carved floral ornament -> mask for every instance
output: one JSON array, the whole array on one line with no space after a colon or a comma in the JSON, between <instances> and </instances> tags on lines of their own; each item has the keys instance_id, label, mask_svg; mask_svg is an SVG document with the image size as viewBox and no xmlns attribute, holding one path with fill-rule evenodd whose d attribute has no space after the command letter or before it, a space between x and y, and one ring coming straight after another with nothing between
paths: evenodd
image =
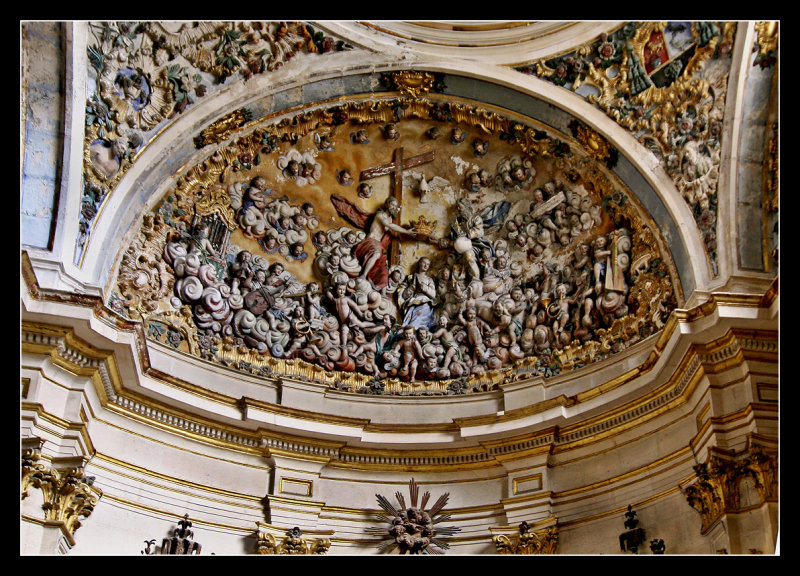
<instances>
[{"instance_id":1,"label":"carved floral ornament","mask_svg":"<svg viewBox=\"0 0 800 576\"><path fill-rule=\"evenodd\" d=\"M581 128L573 141L490 110L434 98L357 100L255 125L234 142L212 149L205 160L182 175L153 211L144 215L139 233L123 254L110 307L145 325L148 338L227 366L262 376L282 375L322 382L342 390L383 394L459 394L491 389L510 378L557 374L607 357L660 330L682 296L673 265L654 224L596 154L610 150L597 135Z\"/></svg>"}]
</instances>

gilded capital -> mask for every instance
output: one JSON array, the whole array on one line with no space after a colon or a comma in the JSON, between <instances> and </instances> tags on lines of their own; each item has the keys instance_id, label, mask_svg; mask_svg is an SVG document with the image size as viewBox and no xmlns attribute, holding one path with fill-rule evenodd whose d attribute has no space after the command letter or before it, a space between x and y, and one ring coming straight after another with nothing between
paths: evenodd
<instances>
[{"instance_id":1,"label":"gilded capital","mask_svg":"<svg viewBox=\"0 0 800 576\"><path fill-rule=\"evenodd\" d=\"M72 536L81 525L80 518L85 518L90 515L102 495L102 491L91 488L91 479L87 478L80 467L56 468L40 462L40 453L36 450L26 450L22 455L21 492L22 501L28 496L31 487L41 490L44 502L42 506L47 521L62 522Z\"/></svg>"},{"instance_id":2,"label":"gilded capital","mask_svg":"<svg viewBox=\"0 0 800 576\"><path fill-rule=\"evenodd\" d=\"M778 483L777 478L777 456L770 453L760 445L753 445L749 450L733 455L712 454L707 463L695 466L695 479L681 489L689 504L700 513L702 520L701 533L705 533L724 513L739 512L762 504L769 501L777 502Z\"/></svg>"}]
</instances>

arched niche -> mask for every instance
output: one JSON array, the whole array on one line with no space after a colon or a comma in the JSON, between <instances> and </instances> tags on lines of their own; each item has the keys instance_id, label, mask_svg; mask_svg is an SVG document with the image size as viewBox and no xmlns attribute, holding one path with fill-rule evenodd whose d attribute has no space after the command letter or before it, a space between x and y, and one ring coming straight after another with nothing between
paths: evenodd
<instances>
[{"instance_id":1,"label":"arched niche","mask_svg":"<svg viewBox=\"0 0 800 576\"><path fill-rule=\"evenodd\" d=\"M420 156L435 142L424 129L438 125L444 140L455 125L467 129L459 162L442 149L434 156L445 175L406 170L408 194L416 194L414 209L405 201L407 229L421 216L436 225L424 235L444 239L458 197L471 197L481 211L500 204L511 192L514 197L503 217L524 212L519 205L532 206L534 190L553 184L547 195L563 194L563 208L576 188L589 205L606 206L595 231L588 227L582 240L594 241L598 235L608 235L619 222L634 223L639 259L633 263L637 276L656 265L665 281L650 297L648 312L610 314L587 338L560 342L559 365L572 369L592 359L601 359L657 331L672 308L679 306L703 275L704 265L689 258L696 244L687 208L668 180L629 135L585 102L534 79L494 72L491 80L472 69L461 71L431 63L419 70L360 70L333 76L329 69L310 71L303 85L277 71L270 86L259 80L231 87L166 127L148 146L122 180L98 222L86 262L116 260L107 289L107 303L127 315L161 327L150 333L170 338L190 354L207 355L209 349L225 349L210 343L208 329L223 340L231 337L236 355L213 358L223 363L257 363L265 375L288 371L341 386L340 374L357 374L343 385L348 390L372 385L382 371L358 365L357 358L314 360L320 350L301 358L284 356L308 348L308 342L294 348L287 330L277 348L265 331L248 341L240 327L231 328L236 312L248 307L243 305L219 313L224 325L191 312L198 299L176 292L176 257L190 253L200 219L217 228L216 250L234 248L228 254L216 253L215 278L193 283L201 291L216 282L235 292L230 271L243 247L270 265L279 260L295 284L287 298L301 298L312 281L323 294L335 284L297 263L316 261L310 229L302 241L283 245L284 252L270 252L264 221L242 225L243 198L256 176L266 177L267 201L287 195L289 211L297 211L310 199L322 230L358 228L333 205L332 196L343 196L365 213L374 214L390 194L391 178L377 179L370 194L357 194L360 170L389 163L398 147ZM466 375L497 383L511 367L527 364L532 375L542 373L541 355L529 352L511 354ZM508 287L514 283L548 296L541 304L545 322L553 331L558 297L557 280L545 291L531 270L499 283ZM529 180L513 191L499 184L501 160L522 161L534 157ZM482 138L492 141L487 159L493 182L470 191L466 178L483 160L468 146ZM302 185L283 172L293 149L298 160L306 151L312 169ZM427 207L419 202L421 179L449 192ZM453 384L454 373L425 378L424 391L441 392ZM110 231L129 230L124 242L110 245L100 240ZM371 145L358 146L349 138L360 128L368 129ZM334 133L334 153L323 150L313 138ZM408 375L396 373L395 393L409 393ZM394 141L383 130L393 122L408 138ZM181 240L183 253L164 258L166 245ZM344 185L337 177L341 168L351 168L352 184ZM417 257L442 251L442 247L406 250ZM577 247L566 240L558 250L562 260ZM397 261L407 276L415 271L416 261ZM244 323L273 322L261 311ZM368 291L350 295L373 303L379 299ZM145 270L158 270L160 287L140 289L156 281ZM394 317L401 328L402 305L394 300ZM332 299L324 307L328 316L339 316ZM638 308L645 306L644 281L639 287ZM353 266L349 280L358 278L363 261ZM608 200L617 195L621 201L608 214ZM231 203L233 185L239 185L239 197ZM301 247L295 256L285 252L298 243ZM332 329L344 339L339 323ZM483 203L491 189L491 206ZM376 329L382 315L371 318ZM316 176L312 165L323 164ZM583 175L571 174L580 165Z\"/></svg>"}]
</instances>

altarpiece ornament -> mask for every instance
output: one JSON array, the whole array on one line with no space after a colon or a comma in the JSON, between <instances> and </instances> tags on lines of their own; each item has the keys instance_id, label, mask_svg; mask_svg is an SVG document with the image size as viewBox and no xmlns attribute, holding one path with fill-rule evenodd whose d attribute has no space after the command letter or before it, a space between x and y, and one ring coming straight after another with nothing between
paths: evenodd
<instances>
[{"instance_id":1,"label":"altarpiece ornament","mask_svg":"<svg viewBox=\"0 0 800 576\"><path fill-rule=\"evenodd\" d=\"M386 538L378 545L379 552L390 552L396 549L401 555L440 554L451 546L439 537L453 535L461 530L457 527L441 527L436 525L450 519L450 515L441 513L449 498L449 493L442 494L430 508L425 509L431 496L427 490L419 500L419 487L412 477L409 482L409 491L410 501L407 505L404 495L399 491L394 494L400 507L396 507L383 495L375 494L379 505L384 512L376 517L390 526L367 528L367 532Z\"/></svg>"},{"instance_id":2,"label":"altarpiece ornament","mask_svg":"<svg viewBox=\"0 0 800 576\"><path fill-rule=\"evenodd\" d=\"M602 359L656 333L682 297L674 268L654 223L598 162L603 140L582 130L583 144L596 152L588 155L575 142L488 110L439 99L354 101L253 127L253 131L215 150L197 166L186 171L143 223L140 233L124 254L110 305L130 318L144 320L150 337L204 358L263 376L282 375L322 382L346 391L387 394L454 394L493 389L514 369L517 376L554 375ZM461 131L458 137L431 139L431 125ZM371 190L341 182L342 165ZM484 154L475 155L472 141L491 141ZM465 174L475 175L466 189Z\"/></svg>"}]
</instances>

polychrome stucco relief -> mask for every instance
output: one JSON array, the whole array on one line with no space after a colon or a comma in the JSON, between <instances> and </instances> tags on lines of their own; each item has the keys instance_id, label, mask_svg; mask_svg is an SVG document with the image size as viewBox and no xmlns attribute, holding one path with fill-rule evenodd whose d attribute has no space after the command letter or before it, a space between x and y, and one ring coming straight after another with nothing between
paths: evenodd
<instances>
[{"instance_id":1,"label":"polychrome stucco relief","mask_svg":"<svg viewBox=\"0 0 800 576\"><path fill-rule=\"evenodd\" d=\"M122 258L110 306L124 315L143 322L148 337L189 354L256 375L293 377L318 381L345 391L384 394L460 394L490 389L507 380L553 375L604 359L658 332L682 296L673 264L656 227L632 195L608 168L615 151L596 133L576 121L570 134L559 134L531 120L436 94L437 76L425 73L396 73L383 78L395 96L316 103L295 116L255 121L181 176L143 221L139 233ZM198 146L213 140L213 129L198 141Z\"/></svg>"},{"instance_id":2,"label":"polychrome stucco relief","mask_svg":"<svg viewBox=\"0 0 800 576\"><path fill-rule=\"evenodd\" d=\"M720 174L721 140L728 80L736 25L732 22L630 22L586 45L561 55L518 67L520 71L538 76L580 94L634 134L660 161L691 209L701 233L713 275L718 274L717 217L717 190Z\"/></svg>"},{"instance_id":3,"label":"polychrome stucco relief","mask_svg":"<svg viewBox=\"0 0 800 576\"><path fill-rule=\"evenodd\" d=\"M148 144L164 127L199 101L227 86L276 70L298 55L316 55L347 49L347 45L322 34L309 25L297 22L88 22L88 68L84 154L84 192L81 204L80 229L75 258L80 259L91 232L92 224L102 206L126 172Z\"/></svg>"}]
</instances>

